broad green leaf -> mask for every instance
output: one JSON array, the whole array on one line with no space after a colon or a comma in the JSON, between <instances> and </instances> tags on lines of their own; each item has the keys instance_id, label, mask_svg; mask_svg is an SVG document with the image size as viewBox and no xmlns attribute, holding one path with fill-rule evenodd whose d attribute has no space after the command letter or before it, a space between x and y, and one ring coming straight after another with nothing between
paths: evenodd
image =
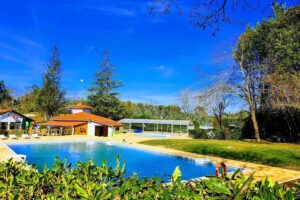
<instances>
[{"instance_id":1,"label":"broad green leaf","mask_svg":"<svg viewBox=\"0 0 300 200\"><path fill-rule=\"evenodd\" d=\"M181 167L177 166L174 171L172 175L172 178L173 184L176 183L182 182L181 181L181 174L182 176L180 169L180 168Z\"/></svg>"},{"instance_id":2,"label":"broad green leaf","mask_svg":"<svg viewBox=\"0 0 300 200\"><path fill-rule=\"evenodd\" d=\"M171 197L167 191L165 190L163 190L163 195L162 199L165 200L170 200L171 198Z\"/></svg>"},{"instance_id":3,"label":"broad green leaf","mask_svg":"<svg viewBox=\"0 0 300 200\"><path fill-rule=\"evenodd\" d=\"M78 195L81 197L88 199L88 195L84 189L77 184L74 185L76 186L74 186L76 190Z\"/></svg>"},{"instance_id":4,"label":"broad green leaf","mask_svg":"<svg viewBox=\"0 0 300 200\"><path fill-rule=\"evenodd\" d=\"M290 191L292 190L288 190L285 195L285 199L288 200L294 200L295 199L292 192ZM300 191L298 191L298 194L300 194Z\"/></svg>"},{"instance_id":5,"label":"broad green leaf","mask_svg":"<svg viewBox=\"0 0 300 200\"><path fill-rule=\"evenodd\" d=\"M129 189L131 189L131 185L130 182L126 182L124 183L123 183L120 189L120 194L122 195Z\"/></svg>"},{"instance_id":6,"label":"broad green leaf","mask_svg":"<svg viewBox=\"0 0 300 200\"><path fill-rule=\"evenodd\" d=\"M205 185L214 192L222 194L226 194L230 195L232 194L230 190L227 186L222 184L219 180L215 179L210 179L208 180L204 180Z\"/></svg>"}]
</instances>

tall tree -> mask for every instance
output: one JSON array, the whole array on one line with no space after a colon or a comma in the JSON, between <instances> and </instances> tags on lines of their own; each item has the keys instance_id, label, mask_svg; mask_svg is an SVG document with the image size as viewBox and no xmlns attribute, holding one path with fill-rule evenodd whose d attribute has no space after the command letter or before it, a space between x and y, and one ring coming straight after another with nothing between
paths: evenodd
<instances>
[{"instance_id":1,"label":"tall tree","mask_svg":"<svg viewBox=\"0 0 300 200\"><path fill-rule=\"evenodd\" d=\"M265 50L267 56L272 58L270 64L270 72L267 76L266 83L270 85L269 92L271 106L280 109L290 107L294 109L296 108L300 109L300 85L299 84L300 76L300 6L284 11L282 7L277 5L274 9L276 18L271 21L268 25L270 27L268 37L266 42L267 44ZM260 26L265 27L265 23Z\"/></svg>"},{"instance_id":2,"label":"tall tree","mask_svg":"<svg viewBox=\"0 0 300 200\"><path fill-rule=\"evenodd\" d=\"M299 82L300 56L299 45L300 41L299 28L300 6L283 11L285 10L277 4L274 8L274 17L264 21L255 28L248 27L245 33L240 36L237 46L233 54L236 64L235 71L232 73L231 80L232 91L236 92L241 97L248 103L256 138L259 142L260 138L260 133L256 116L258 112L270 110L283 105L287 106L293 104L297 108L297 97L299 101Z\"/></svg>"},{"instance_id":3,"label":"tall tree","mask_svg":"<svg viewBox=\"0 0 300 200\"><path fill-rule=\"evenodd\" d=\"M60 113L65 109L66 103L65 94L65 90L62 90L60 85L61 83L61 63L59 59L59 51L56 45L53 50L53 53L46 67L43 77L43 85L40 91L38 99L38 105L40 110L44 113L45 119L45 120L49 120L51 117L56 115Z\"/></svg>"},{"instance_id":4,"label":"tall tree","mask_svg":"<svg viewBox=\"0 0 300 200\"><path fill-rule=\"evenodd\" d=\"M226 139L227 137L225 129L226 129L223 123L223 118L225 111L225 109L229 106L230 102L230 96L226 85L222 82L216 82L218 83L214 83L211 87L208 87L205 91L201 92L199 96L198 95L199 101L199 103L209 112L207 113L212 113L218 124L218 127L221 131L223 135L223 139Z\"/></svg>"},{"instance_id":5,"label":"tall tree","mask_svg":"<svg viewBox=\"0 0 300 200\"><path fill-rule=\"evenodd\" d=\"M123 118L125 115L125 109L123 105L118 98L119 93L115 91L124 84L120 81L116 81L113 79L116 75L114 73L115 66L111 64L110 59L109 52L106 50L104 53L103 59L100 63L99 68L100 66L100 70L95 75L95 80L93 83L92 87L88 89L90 93L88 96L88 104L93 107L93 112L94 114L110 118L116 120Z\"/></svg>"},{"instance_id":6,"label":"tall tree","mask_svg":"<svg viewBox=\"0 0 300 200\"><path fill-rule=\"evenodd\" d=\"M3 80L1 81L0 82L0 107L4 108L5 107L10 104L7 104L13 100L13 97L11 95L11 90L5 86L5 84Z\"/></svg>"},{"instance_id":7,"label":"tall tree","mask_svg":"<svg viewBox=\"0 0 300 200\"><path fill-rule=\"evenodd\" d=\"M300 142L300 65L300 6L284 11L281 7L277 6L275 8L275 14L276 18L271 21L269 26L271 27L266 41L268 45L266 49L267 55L272 58L271 67L271 73L267 74L265 82L269 85L267 93L270 109L274 112L282 114L283 118L287 126L289 137L285 138L291 141Z\"/></svg>"},{"instance_id":8,"label":"tall tree","mask_svg":"<svg viewBox=\"0 0 300 200\"><path fill-rule=\"evenodd\" d=\"M257 51L253 51L253 40L247 38L255 38L255 31L253 32L248 28L246 32L240 36L238 44L236 49L233 54L236 64L230 78L229 84L230 90L240 97L249 105L249 109L252 121L255 134L255 138L259 143L261 139L257 120L257 116L260 94L261 87L264 74L264 70L261 69L266 67L258 61Z\"/></svg>"}]
</instances>

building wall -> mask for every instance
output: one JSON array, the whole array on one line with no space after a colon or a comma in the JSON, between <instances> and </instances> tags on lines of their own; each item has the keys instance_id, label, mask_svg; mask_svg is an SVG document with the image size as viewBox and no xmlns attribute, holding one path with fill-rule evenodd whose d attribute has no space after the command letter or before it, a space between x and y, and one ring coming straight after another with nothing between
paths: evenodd
<instances>
[{"instance_id":1,"label":"building wall","mask_svg":"<svg viewBox=\"0 0 300 200\"><path fill-rule=\"evenodd\" d=\"M6 112L8 113L1 114L0 117L0 122L3 123L9 123L7 124L14 123L18 123L22 124L23 118L24 117L16 113L12 112ZM20 126L19 126L20 127L19 129L23 128ZM7 127L9 128L9 124Z\"/></svg>"},{"instance_id":2,"label":"building wall","mask_svg":"<svg viewBox=\"0 0 300 200\"><path fill-rule=\"evenodd\" d=\"M87 123L86 125L85 123L84 125L78 126L75 127L74 134L77 135L87 135L88 127Z\"/></svg>"},{"instance_id":3,"label":"building wall","mask_svg":"<svg viewBox=\"0 0 300 200\"><path fill-rule=\"evenodd\" d=\"M97 125L99 125L93 122L89 122L88 125L88 130L87 135L91 136L95 136L95 126Z\"/></svg>"},{"instance_id":4,"label":"building wall","mask_svg":"<svg viewBox=\"0 0 300 200\"><path fill-rule=\"evenodd\" d=\"M95 129L97 129L99 131L99 127L101 127L101 131L102 131L104 137L112 137L113 135L114 129L116 128L112 127L104 126L104 125L92 122L89 122L88 125L88 130L87 135L92 136L96 136ZM96 128L97 126L98 128Z\"/></svg>"},{"instance_id":5,"label":"building wall","mask_svg":"<svg viewBox=\"0 0 300 200\"><path fill-rule=\"evenodd\" d=\"M113 136L114 128L112 127L108 127L108 137L112 137Z\"/></svg>"},{"instance_id":6,"label":"building wall","mask_svg":"<svg viewBox=\"0 0 300 200\"><path fill-rule=\"evenodd\" d=\"M70 109L72 114L83 112L87 113L91 113L89 109Z\"/></svg>"}]
</instances>

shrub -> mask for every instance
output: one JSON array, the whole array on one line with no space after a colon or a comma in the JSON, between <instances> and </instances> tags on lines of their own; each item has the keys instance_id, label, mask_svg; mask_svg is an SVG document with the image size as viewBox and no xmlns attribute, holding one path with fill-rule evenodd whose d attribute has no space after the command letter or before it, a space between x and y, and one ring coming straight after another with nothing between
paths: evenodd
<instances>
[{"instance_id":1,"label":"shrub","mask_svg":"<svg viewBox=\"0 0 300 200\"><path fill-rule=\"evenodd\" d=\"M115 130L113 133L113 135L116 135L123 134L123 131L121 130Z\"/></svg>"},{"instance_id":2,"label":"shrub","mask_svg":"<svg viewBox=\"0 0 300 200\"><path fill-rule=\"evenodd\" d=\"M195 139L207 139L207 131L202 129L197 129L199 130L189 130L189 136Z\"/></svg>"},{"instance_id":3,"label":"shrub","mask_svg":"<svg viewBox=\"0 0 300 200\"><path fill-rule=\"evenodd\" d=\"M7 131L8 130L2 129L0 129L0 134L2 135L6 135Z\"/></svg>"},{"instance_id":4,"label":"shrub","mask_svg":"<svg viewBox=\"0 0 300 200\"><path fill-rule=\"evenodd\" d=\"M9 161L0 163L0 196L4 199L296 199L300 197L300 184L296 183L294 188L288 188L272 182L268 177L265 181L253 182L253 177L245 178L239 169L230 176L212 177L204 180L183 182L181 180L181 172L178 166L176 167L171 178L171 184L165 184L161 178L139 178L137 173L130 177L124 177L125 169L123 164L122 168L117 156L117 164L114 168L106 166L105 162L100 166L95 166L93 161L83 163L77 162L75 169L65 163L68 163L57 159L51 169L45 168L41 173L33 166L29 166L24 163Z\"/></svg>"},{"instance_id":5,"label":"shrub","mask_svg":"<svg viewBox=\"0 0 300 200\"><path fill-rule=\"evenodd\" d=\"M21 137L22 133L26 132L23 130L8 130L8 135L13 134L14 134L18 137Z\"/></svg>"}]
</instances>

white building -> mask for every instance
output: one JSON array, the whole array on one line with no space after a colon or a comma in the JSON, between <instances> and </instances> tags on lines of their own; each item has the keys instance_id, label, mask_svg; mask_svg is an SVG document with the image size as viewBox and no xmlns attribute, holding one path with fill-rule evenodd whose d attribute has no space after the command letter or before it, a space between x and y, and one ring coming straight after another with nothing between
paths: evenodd
<instances>
[{"instance_id":1,"label":"white building","mask_svg":"<svg viewBox=\"0 0 300 200\"><path fill-rule=\"evenodd\" d=\"M45 127L45 126L49 129L54 129L58 130L62 128L65 129L71 129L71 135L82 135L97 136L112 137L114 130L119 129L119 127L123 127L123 124L107 118L91 114L90 113L91 107L80 104L81 105L77 105L69 107L72 114L55 117L50 121L40 124Z\"/></svg>"},{"instance_id":2,"label":"white building","mask_svg":"<svg viewBox=\"0 0 300 200\"><path fill-rule=\"evenodd\" d=\"M69 110L70 114L81 113L79 112L91 113L92 107L85 105L84 105L80 103L78 103L78 104L70 106L69 105Z\"/></svg>"},{"instance_id":3,"label":"white building","mask_svg":"<svg viewBox=\"0 0 300 200\"><path fill-rule=\"evenodd\" d=\"M0 109L0 120L1 124L0 129L5 130L21 130L23 121L24 121L25 125L25 126L29 127L31 122L32 124L33 122L33 120L32 119L21 114L11 109Z\"/></svg>"}]
</instances>

